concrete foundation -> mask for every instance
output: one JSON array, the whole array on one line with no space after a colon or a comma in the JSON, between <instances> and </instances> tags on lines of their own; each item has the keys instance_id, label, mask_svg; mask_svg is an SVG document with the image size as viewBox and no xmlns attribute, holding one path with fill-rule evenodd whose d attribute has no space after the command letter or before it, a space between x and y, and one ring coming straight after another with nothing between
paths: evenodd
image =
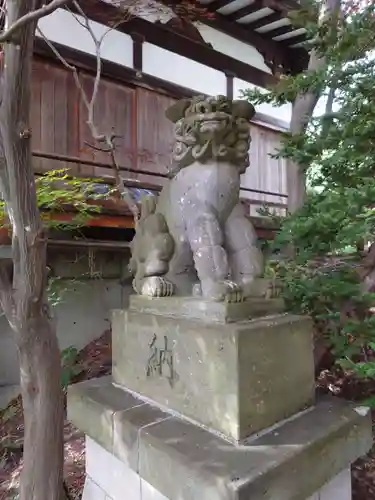
<instances>
[{"instance_id":1,"label":"concrete foundation","mask_svg":"<svg viewBox=\"0 0 375 500\"><path fill-rule=\"evenodd\" d=\"M350 464L368 451L372 442L370 413L367 409L330 398L320 401L312 408L240 445L235 445L204 429L144 401L135 395L114 386L109 378L89 381L70 387L68 395L68 415L71 421L87 434L87 479L83 500L149 500L274 500L347 500L351 499L349 470Z\"/></svg>"},{"instance_id":2,"label":"concrete foundation","mask_svg":"<svg viewBox=\"0 0 375 500\"><path fill-rule=\"evenodd\" d=\"M62 297L62 301L54 308L54 312L60 349L72 346L81 349L93 340L97 338L111 327L111 310L128 303L128 299L130 292L130 287L122 287L117 279L94 279L82 281L75 287L68 283L71 290ZM5 317L1 315L0 320L0 386L6 386L17 385L19 381L19 367L16 348L9 325Z\"/></svg>"},{"instance_id":3,"label":"concrete foundation","mask_svg":"<svg viewBox=\"0 0 375 500\"><path fill-rule=\"evenodd\" d=\"M62 350L72 346L80 350L93 340L99 337L111 327L111 311L116 308L127 307L129 295L132 291L131 282L128 278L126 285L122 285L123 280L128 277L127 267L130 255L122 253L115 253L104 250L91 250L58 248L57 250L48 248L48 266L50 277L59 277L55 282L54 291L51 298L52 310L55 320L59 345ZM10 327L0 308L0 409L5 407L11 399L19 393L19 366L17 352ZM57 237L61 237L61 233L57 233Z\"/></svg>"},{"instance_id":4,"label":"concrete foundation","mask_svg":"<svg viewBox=\"0 0 375 500\"><path fill-rule=\"evenodd\" d=\"M127 467L124 463L95 442L91 438L86 438L86 469L87 473L82 500L122 500L126 497L126 500L169 500L147 482L142 479L136 472ZM350 469L345 469L337 475L307 500L351 500L351 474Z\"/></svg>"}]
</instances>

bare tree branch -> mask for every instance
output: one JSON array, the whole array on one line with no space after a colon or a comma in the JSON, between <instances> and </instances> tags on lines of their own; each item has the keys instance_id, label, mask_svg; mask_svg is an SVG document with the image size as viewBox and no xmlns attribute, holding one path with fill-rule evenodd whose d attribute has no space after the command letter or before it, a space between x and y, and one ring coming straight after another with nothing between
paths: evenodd
<instances>
[{"instance_id":1,"label":"bare tree branch","mask_svg":"<svg viewBox=\"0 0 375 500\"><path fill-rule=\"evenodd\" d=\"M120 24L126 20L122 19L119 19L110 27L104 32L100 38L97 38L93 30L89 19L77 0L73 0L73 4L83 19L83 23L76 14L72 12L72 13L78 23L87 30L95 46L96 64L96 73L92 95L90 101L87 99L88 103L89 103L87 107L88 115L87 123L95 140L99 142L103 142L107 143L107 146L112 147L107 142L105 135L99 134L94 122L94 109L99 88L102 70L101 48L104 40L108 33L114 29Z\"/></svg>"},{"instance_id":2,"label":"bare tree branch","mask_svg":"<svg viewBox=\"0 0 375 500\"><path fill-rule=\"evenodd\" d=\"M82 86L76 67L67 62L65 58L63 58L59 52L50 40L46 37L41 29L38 26L36 30L61 63L68 69L72 71L75 82L79 90L81 98L83 101L87 109L89 108L90 104L85 91Z\"/></svg>"},{"instance_id":3,"label":"bare tree branch","mask_svg":"<svg viewBox=\"0 0 375 500\"><path fill-rule=\"evenodd\" d=\"M126 187L121 177L121 171L116 156L116 147L115 140L118 136L113 131L109 134L104 134L100 133L95 123L94 112L102 74L102 67L101 50L102 44L107 34L113 29L124 21L124 19L119 19L98 38L93 30L89 19L79 4L77 0L73 0L73 5L83 19L81 20L76 13L72 12L72 14L80 25L86 29L90 36L95 46L96 68L93 90L90 99L84 89L77 70L75 66L69 63L59 52L50 40L47 38L39 27L37 29L38 32L62 64L73 73L74 79L82 100L87 110L88 116L86 122L91 132L93 139L102 145L100 148L94 145L93 149L105 151L110 155L115 179L116 189L120 196L128 205L133 215L135 222L137 222L139 215L138 207L135 201Z\"/></svg>"},{"instance_id":4,"label":"bare tree branch","mask_svg":"<svg viewBox=\"0 0 375 500\"><path fill-rule=\"evenodd\" d=\"M93 138L99 142L105 142L105 136L98 133L94 121L94 108L99 88L100 81L101 77L102 68L101 51L101 46L104 39L107 34L110 30L110 28L104 33L99 40L94 33L90 24L90 21L81 8L79 4L76 0L72 0L74 5L83 17L84 21L83 27L87 30L91 37L95 45L96 61L96 72L92 94L91 99L89 103L88 110L88 117L87 122L92 132Z\"/></svg>"},{"instance_id":5,"label":"bare tree branch","mask_svg":"<svg viewBox=\"0 0 375 500\"><path fill-rule=\"evenodd\" d=\"M64 6L72 0L53 0L49 3L44 5L38 9L29 12L23 16L13 23L10 27L0 34L0 43L9 42L17 31L32 22L35 22L44 17L50 14L60 7Z\"/></svg>"}]
</instances>

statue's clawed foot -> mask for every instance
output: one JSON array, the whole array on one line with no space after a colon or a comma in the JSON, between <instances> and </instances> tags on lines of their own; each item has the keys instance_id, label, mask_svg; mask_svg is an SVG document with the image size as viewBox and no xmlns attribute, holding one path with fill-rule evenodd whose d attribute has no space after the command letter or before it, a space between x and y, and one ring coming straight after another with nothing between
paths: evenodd
<instances>
[{"instance_id":1,"label":"statue's clawed foot","mask_svg":"<svg viewBox=\"0 0 375 500\"><path fill-rule=\"evenodd\" d=\"M236 283L232 281L228 280L219 281L207 280L203 280L200 284L194 286L193 293L195 296L200 295L209 300L220 302L224 301L227 302L242 302L244 299L243 293L241 287Z\"/></svg>"},{"instance_id":2,"label":"statue's clawed foot","mask_svg":"<svg viewBox=\"0 0 375 500\"><path fill-rule=\"evenodd\" d=\"M151 297L163 297L172 296L174 291L174 287L172 283L166 279L162 277L156 276L151 277L147 277L142 280L140 284L138 294Z\"/></svg>"}]
</instances>

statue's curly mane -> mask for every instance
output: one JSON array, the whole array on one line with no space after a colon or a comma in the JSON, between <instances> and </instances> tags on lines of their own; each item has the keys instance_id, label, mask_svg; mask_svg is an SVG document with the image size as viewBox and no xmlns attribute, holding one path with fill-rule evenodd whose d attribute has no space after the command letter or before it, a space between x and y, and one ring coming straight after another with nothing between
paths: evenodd
<instances>
[{"instance_id":1,"label":"statue's curly mane","mask_svg":"<svg viewBox=\"0 0 375 500\"><path fill-rule=\"evenodd\" d=\"M177 174L179 170L197 161L202 163L213 160L232 163L238 166L242 174L249 165L249 157L250 137L248 108L241 107L236 101L231 101L223 96L211 97L199 96L188 102L179 116L174 115L172 119L175 123L174 131L175 141L173 152L173 167L171 171L172 176Z\"/></svg>"}]
</instances>

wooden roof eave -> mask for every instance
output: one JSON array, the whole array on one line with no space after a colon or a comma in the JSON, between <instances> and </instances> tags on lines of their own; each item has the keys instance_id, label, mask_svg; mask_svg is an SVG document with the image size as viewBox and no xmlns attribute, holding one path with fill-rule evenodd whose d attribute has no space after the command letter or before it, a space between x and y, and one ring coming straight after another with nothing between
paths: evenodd
<instances>
[{"instance_id":1,"label":"wooden roof eave","mask_svg":"<svg viewBox=\"0 0 375 500\"><path fill-rule=\"evenodd\" d=\"M129 35L137 34L142 36L143 40L177 54L222 72L230 73L243 80L261 87L266 88L276 83L278 79L273 75L256 68L216 50L209 46L175 31L164 24L150 22L142 18L133 16L115 27L116 30ZM109 26L121 15L121 10L117 7L100 0L82 0L81 5L86 15L93 21ZM246 43L254 44L260 42L259 35L255 34L250 36ZM277 45L270 41L270 45L277 51ZM70 10L75 11L74 6L70 6ZM280 53L277 57L282 56L282 48Z\"/></svg>"},{"instance_id":2,"label":"wooden roof eave","mask_svg":"<svg viewBox=\"0 0 375 500\"><path fill-rule=\"evenodd\" d=\"M291 13L302 8L297 0L255 0L251 3L240 7L227 15L218 11L231 4L236 0L214 0L204 4L208 11L215 15L214 19L202 18L202 22L231 35L236 38L253 45L265 58L267 64L275 59L284 67L284 71L289 71L294 74L299 72L306 68L308 63L308 53L306 49L293 46L307 40L305 35L297 34L281 40L273 40L278 36L290 34L299 29L291 23L287 25L272 27L273 23L289 17ZM262 17L257 16L245 23L237 22L247 16L256 14L265 8L269 10ZM269 30L260 32L256 30L270 26Z\"/></svg>"},{"instance_id":3,"label":"wooden roof eave","mask_svg":"<svg viewBox=\"0 0 375 500\"><path fill-rule=\"evenodd\" d=\"M209 19L204 15L200 21L239 40L251 45L259 51L265 59L265 63L271 68L272 74L260 70L215 50L210 46L188 36L173 28L173 24L153 23L142 18L133 16L117 26L117 30L130 35L139 34L145 41L218 70L233 74L239 78L265 88L275 83L280 72L290 72L294 73L302 70L307 61L301 61L302 53L300 49L290 49L287 42L277 42L268 36L251 29L247 29L247 25L242 25L236 22L232 22L225 16L219 13L215 13L215 19ZM82 0L81 6L88 17L94 21L109 25L121 16L121 9L102 0ZM171 6L179 4L181 0L160 0ZM70 10L75 10L73 5Z\"/></svg>"}]
</instances>

